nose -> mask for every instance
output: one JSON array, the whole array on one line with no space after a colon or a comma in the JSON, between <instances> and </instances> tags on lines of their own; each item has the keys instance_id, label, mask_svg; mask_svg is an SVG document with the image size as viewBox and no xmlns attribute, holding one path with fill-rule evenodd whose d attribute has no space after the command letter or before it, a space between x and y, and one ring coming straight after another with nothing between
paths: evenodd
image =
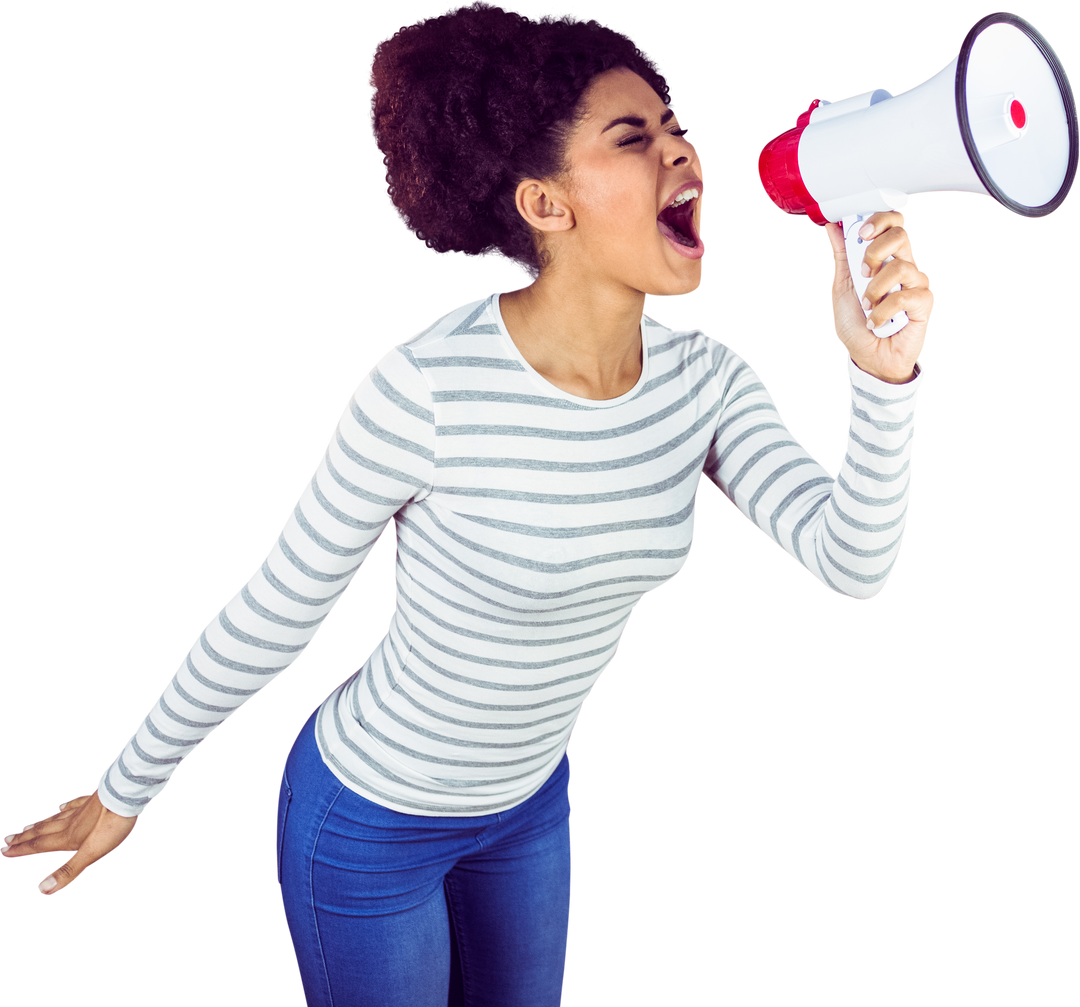
<instances>
[{"instance_id":1,"label":"nose","mask_svg":"<svg viewBox=\"0 0 1080 1007\"><path fill-rule=\"evenodd\" d=\"M689 156L686 150L686 141L677 137L672 137L671 142L672 146L664 152L664 162L674 167L680 167L686 164L697 163L701 165L701 177L703 183L705 178L705 163L702 159L701 154L697 144L690 140L690 145L694 151Z\"/></svg>"}]
</instances>

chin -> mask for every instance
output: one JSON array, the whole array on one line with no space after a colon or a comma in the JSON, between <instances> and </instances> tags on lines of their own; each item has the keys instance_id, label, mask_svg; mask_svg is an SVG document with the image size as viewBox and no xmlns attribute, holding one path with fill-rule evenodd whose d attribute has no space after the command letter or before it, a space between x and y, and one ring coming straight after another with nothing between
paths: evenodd
<instances>
[{"instance_id":1,"label":"chin","mask_svg":"<svg viewBox=\"0 0 1080 1007\"><path fill-rule=\"evenodd\" d=\"M701 281L701 268L700 260L686 263L676 272L672 271L661 281L655 283L646 288L645 293L656 296L672 296L689 293L697 289Z\"/></svg>"},{"instance_id":2,"label":"chin","mask_svg":"<svg viewBox=\"0 0 1080 1007\"><path fill-rule=\"evenodd\" d=\"M674 300L680 297L691 297L699 292L705 283L704 274L696 280L692 280L687 283L674 286L665 287L663 291L655 294L647 294L648 297L661 298L667 300Z\"/></svg>"}]
</instances>

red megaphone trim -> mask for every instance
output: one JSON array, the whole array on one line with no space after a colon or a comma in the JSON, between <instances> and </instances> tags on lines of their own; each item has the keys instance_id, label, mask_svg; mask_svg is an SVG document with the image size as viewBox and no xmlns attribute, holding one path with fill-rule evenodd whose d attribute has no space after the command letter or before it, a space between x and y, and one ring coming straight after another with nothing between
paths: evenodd
<instances>
[{"instance_id":1,"label":"red megaphone trim","mask_svg":"<svg viewBox=\"0 0 1080 1007\"><path fill-rule=\"evenodd\" d=\"M817 203L804 184L798 164L798 148L802 133L809 123L811 113L820 105L820 99L815 99L806 111L798 117L796 127L775 138L764 147L759 157L759 174L766 192L776 205L787 213L808 215L814 222L820 225L827 223Z\"/></svg>"}]
</instances>

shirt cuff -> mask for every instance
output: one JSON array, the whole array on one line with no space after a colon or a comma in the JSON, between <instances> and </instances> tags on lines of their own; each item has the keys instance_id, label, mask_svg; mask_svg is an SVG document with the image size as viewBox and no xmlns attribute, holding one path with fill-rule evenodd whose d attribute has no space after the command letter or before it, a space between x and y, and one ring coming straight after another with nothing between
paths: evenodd
<instances>
[{"instance_id":1,"label":"shirt cuff","mask_svg":"<svg viewBox=\"0 0 1080 1007\"><path fill-rule=\"evenodd\" d=\"M912 376L907 382L896 384L876 377L863 370L849 357L848 362L849 375L852 385L861 389L873 392L891 401L898 401L908 398L910 393L916 391L921 382L922 368L917 361L914 366Z\"/></svg>"}]
</instances>

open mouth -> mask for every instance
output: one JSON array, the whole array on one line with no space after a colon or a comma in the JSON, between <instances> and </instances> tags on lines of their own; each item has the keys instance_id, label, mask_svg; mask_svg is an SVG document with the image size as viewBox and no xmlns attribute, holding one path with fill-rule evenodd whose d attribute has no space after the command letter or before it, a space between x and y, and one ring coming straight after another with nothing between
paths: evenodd
<instances>
[{"instance_id":1,"label":"open mouth","mask_svg":"<svg viewBox=\"0 0 1080 1007\"><path fill-rule=\"evenodd\" d=\"M670 241L677 251L686 256L697 258L703 253L704 248L693 221L694 208L700 195L700 188L692 187L680 191L657 217L657 226L661 233Z\"/></svg>"},{"instance_id":2,"label":"open mouth","mask_svg":"<svg viewBox=\"0 0 1080 1007\"><path fill-rule=\"evenodd\" d=\"M657 219L657 223L666 236L681 244L691 248L699 242L693 240L698 230L693 224L693 205L697 200L688 199L685 203L680 203L676 206L665 206Z\"/></svg>"}]
</instances>

